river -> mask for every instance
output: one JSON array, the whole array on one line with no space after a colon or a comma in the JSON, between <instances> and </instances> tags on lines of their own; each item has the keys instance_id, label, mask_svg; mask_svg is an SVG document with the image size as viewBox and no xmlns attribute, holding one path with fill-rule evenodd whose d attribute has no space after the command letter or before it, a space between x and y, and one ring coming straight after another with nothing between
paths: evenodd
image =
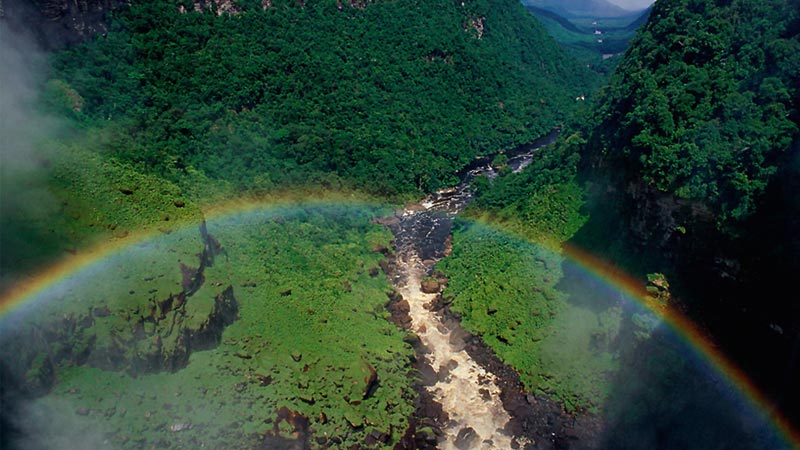
<instances>
[{"instance_id":1,"label":"river","mask_svg":"<svg viewBox=\"0 0 800 450\"><path fill-rule=\"evenodd\" d=\"M434 293L425 293L421 286L424 280L433 274L434 265L448 253L449 238L454 217L462 212L472 197L471 182L480 175L495 178L497 174L488 160L479 160L463 174L461 185L433 193L420 203L407 206L404 210L396 212L396 219L390 221L389 226L395 236L396 266L390 278L394 287L409 304L410 328L421 340L425 360L436 374L435 380L426 386L432 397L441 407L448 419L444 425L438 445L442 450L458 449L504 449L524 447L529 441L525 436L516 436L508 430L511 417L504 407L497 377L473 359L456 336L465 334L458 323L445 318L431 306L439 294L430 288L425 290ZM514 173L529 165L537 149L554 141L557 135L555 131L546 137L512 153L507 164Z\"/></svg>"}]
</instances>

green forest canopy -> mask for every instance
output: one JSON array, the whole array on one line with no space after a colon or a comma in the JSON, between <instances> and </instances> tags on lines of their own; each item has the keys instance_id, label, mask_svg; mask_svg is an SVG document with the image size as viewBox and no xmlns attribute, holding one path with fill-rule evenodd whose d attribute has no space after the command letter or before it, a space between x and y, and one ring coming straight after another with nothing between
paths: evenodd
<instances>
[{"instance_id":1,"label":"green forest canopy","mask_svg":"<svg viewBox=\"0 0 800 450\"><path fill-rule=\"evenodd\" d=\"M795 0L789 8L784 1L756 1L748 0L720 1L683 0L656 3L649 22L638 35L603 95L603 104L596 112L597 126L593 129L587 152L588 159L596 164L601 160L613 176L630 181L643 179L646 184L660 191L701 203L717 218L721 226L745 218L753 213L756 202L780 164L782 156L798 138L800 71L800 9Z\"/></svg>"},{"instance_id":2,"label":"green forest canopy","mask_svg":"<svg viewBox=\"0 0 800 450\"><path fill-rule=\"evenodd\" d=\"M97 127L115 123L117 135L109 149L111 155L178 181L183 173L198 170L211 177L238 181L243 186L267 189L285 184L336 182L337 175L349 185L388 195L436 188L456 181L453 174L479 155L494 153L540 137L565 118L576 96L587 93L592 76L563 54L522 6L513 1L481 0L458 4L437 0L423 4L417 1L377 2L365 8L346 6L338 9L336 1L313 1L301 8L296 1L276 1L265 10L259 2L237 2L241 10L234 13L195 12L191 2L184 2L186 13L178 13L177 6L157 1L138 1L116 14L110 33L56 55L50 96L85 123Z\"/></svg>"}]
</instances>

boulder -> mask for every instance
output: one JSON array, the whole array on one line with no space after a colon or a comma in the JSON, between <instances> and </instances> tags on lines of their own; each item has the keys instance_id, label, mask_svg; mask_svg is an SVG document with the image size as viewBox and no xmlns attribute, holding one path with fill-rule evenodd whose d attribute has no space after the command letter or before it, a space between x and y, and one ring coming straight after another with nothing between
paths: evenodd
<instances>
[{"instance_id":1,"label":"boulder","mask_svg":"<svg viewBox=\"0 0 800 450\"><path fill-rule=\"evenodd\" d=\"M389 440L389 434L385 432L375 429L374 429L366 436L365 443L370 446L374 446L377 444L386 444Z\"/></svg>"},{"instance_id":2,"label":"boulder","mask_svg":"<svg viewBox=\"0 0 800 450\"><path fill-rule=\"evenodd\" d=\"M439 281L434 279L426 279L421 282L421 289L423 293L430 294L438 293L440 288Z\"/></svg>"},{"instance_id":3,"label":"boulder","mask_svg":"<svg viewBox=\"0 0 800 450\"><path fill-rule=\"evenodd\" d=\"M475 431L475 430L470 427L466 427L461 429L457 435L455 442L456 449L465 450L477 447L479 437Z\"/></svg>"},{"instance_id":4,"label":"boulder","mask_svg":"<svg viewBox=\"0 0 800 450\"><path fill-rule=\"evenodd\" d=\"M392 292L389 295L390 300L386 306L387 311L391 314L390 321L400 328L409 329L411 325L411 319L409 315L410 310L410 306L407 300L406 300L399 294Z\"/></svg>"}]
</instances>

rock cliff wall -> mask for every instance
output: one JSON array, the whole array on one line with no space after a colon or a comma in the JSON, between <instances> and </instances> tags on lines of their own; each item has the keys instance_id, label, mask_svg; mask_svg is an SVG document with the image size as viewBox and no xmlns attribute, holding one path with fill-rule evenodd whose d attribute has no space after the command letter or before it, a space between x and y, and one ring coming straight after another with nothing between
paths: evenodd
<instances>
[{"instance_id":1,"label":"rock cliff wall","mask_svg":"<svg viewBox=\"0 0 800 450\"><path fill-rule=\"evenodd\" d=\"M81 41L91 36L107 32L109 15L114 10L129 4L131 0L5 0L2 5L2 19L14 30L19 31L26 30L33 33L35 37L45 49L59 48L69 44Z\"/></svg>"}]
</instances>

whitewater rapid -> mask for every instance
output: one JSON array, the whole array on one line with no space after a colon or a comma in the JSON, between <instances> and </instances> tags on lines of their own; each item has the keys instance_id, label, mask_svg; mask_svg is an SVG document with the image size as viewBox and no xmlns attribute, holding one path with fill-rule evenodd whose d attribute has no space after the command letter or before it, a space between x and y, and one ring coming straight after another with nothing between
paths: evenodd
<instances>
[{"instance_id":1,"label":"whitewater rapid","mask_svg":"<svg viewBox=\"0 0 800 450\"><path fill-rule=\"evenodd\" d=\"M409 303L412 331L417 334L429 352L424 357L437 374L438 382L428 388L435 401L439 403L450 419L443 429L443 437L438 447L444 450L456 449L457 440L463 448L488 449L510 449L512 440L503 430L510 420L500 398L501 393L494 376L479 365L462 349L457 349L450 341L451 330L446 328L439 315L428 307L438 294L426 294L421 291L420 284L426 272L425 267L414 252L407 252L400 264L400 270L406 271L406 281L403 286L396 286L403 297Z\"/></svg>"}]
</instances>

